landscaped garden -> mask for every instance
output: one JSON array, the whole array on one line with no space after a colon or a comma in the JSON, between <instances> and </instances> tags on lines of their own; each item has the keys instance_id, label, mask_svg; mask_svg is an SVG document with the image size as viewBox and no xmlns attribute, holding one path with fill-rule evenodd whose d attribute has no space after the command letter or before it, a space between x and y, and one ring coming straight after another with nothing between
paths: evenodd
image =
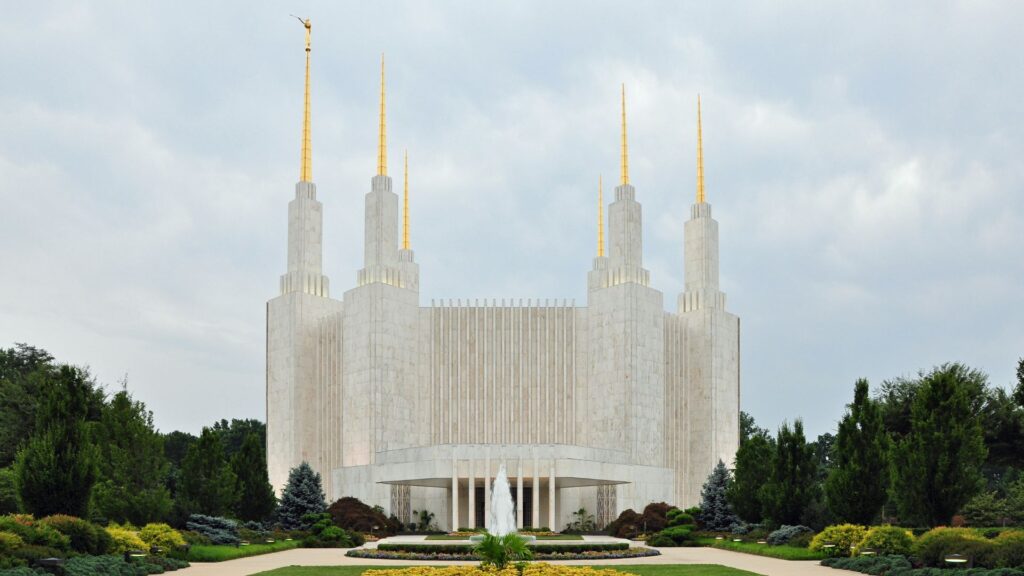
<instances>
[{"instance_id":1,"label":"landscaped garden","mask_svg":"<svg viewBox=\"0 0 1024 576\"><path fill-rule=\"evenodd\" d=\"M554 566L548 565L543 568L535 568L525 573L525 576L619 576L629 574L637 576L758 576L751 572L718 565L618 565L611 569L594 566ZM483 576L488 575L519 576L518 571L513 568L500 573L496 571L484 571L475 566L450 566L425 568L417 567L399 570L377 568L366 566L302 567L291 566L263 572L253 576L461 576Z\"/></svg>"}]
</instances>

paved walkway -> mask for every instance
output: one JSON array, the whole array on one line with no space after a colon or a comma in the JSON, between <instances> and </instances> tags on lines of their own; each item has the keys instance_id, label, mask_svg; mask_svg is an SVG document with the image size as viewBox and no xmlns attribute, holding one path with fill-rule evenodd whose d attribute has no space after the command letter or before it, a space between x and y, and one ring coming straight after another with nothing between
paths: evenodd
<instances>
[{"instance_id":1,"label":"paved walkway","mask_svg":"<svg viewBox=\"0 0 1024 576\"><path fill-rule=\"evenodd\" d=\"M589 561L561 561L557 564L587 564L605 566L647 564L718 564L748 571L765 576L859 576L858 573L824 567L816 561L789 561L711 548L662 548L660 556L615 560ZM276 553L217 563L193 563L192 567L174 572L174 576L245 576L272 569L290 566L346 566L361 565L377 567L423 565L443 565L439 563L418 561L376 560L345 557L345 549L295 549ZM476 564L476 562L447 562L443 564Z\"/></svg>"}]
</instances>

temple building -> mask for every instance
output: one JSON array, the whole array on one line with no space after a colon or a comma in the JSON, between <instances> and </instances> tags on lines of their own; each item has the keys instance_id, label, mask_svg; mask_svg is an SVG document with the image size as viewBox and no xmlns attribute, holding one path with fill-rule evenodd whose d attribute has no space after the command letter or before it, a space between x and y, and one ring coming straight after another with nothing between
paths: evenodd
<instances>
[{"instance_id":1,"label":"temple building","mask_svg":"<svg viewBox=\"0 0 1024 576\"><path fill-rule=\"evenodd\" d=\"M288 209L288 257L278 294L267 303L267 453L270 482L280 491L291 468L306 460L322 475L328 501L351 495L411 523L413 510L429 510L442 529L484 526L491 482L501 463L507 467L520 526L563 529L575 511L585 507L603 527L623 510L661 501L685 507L698 504L701 485L719 459L731 465L739 442L739 318L725 310L725 295L719 287L718 228L705 194L699 98L698 106L696 198L684 227L685 284L670 312L643 265L643 212L629 175L625 87L622 92L620 177L607 207L599 187L596 255L587 278L586 305L560 299L436 300L421 304L418 267L410 239L408 162L401 191L395 191L388 165L383 58L381 65L378 162L365 197L364 262L349 289L332 299L322 260L323 210L312 175L310 126L309 23L307 19L305 98L300 177Z\"/></svg>"}]
</instances>

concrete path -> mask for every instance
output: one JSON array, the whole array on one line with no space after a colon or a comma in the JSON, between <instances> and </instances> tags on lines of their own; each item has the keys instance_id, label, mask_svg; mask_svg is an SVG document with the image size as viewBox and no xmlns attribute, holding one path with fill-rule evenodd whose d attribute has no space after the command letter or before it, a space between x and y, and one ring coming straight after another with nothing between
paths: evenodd
<instances>
[{"instance_id":1,"label":"concrete path","mask_svg":"<svg viewBox=\"0 0 1024 576\"><path fill-rule=\"evenodd\" d=\"M658 564L718 564L748 571L765 576L855 576L859 573L823 567L816 561L789 561L711 548L662 548L660 556L616 560L588 561L559 561L558 564L587 564L612 567L616 565ZM217 563L193 563L190 568L174 572L174 576L245 576L272 569L289 566L347 566L360 565L371 567L458 564L476 564L476 562L436 562L362 559L345 557L345 549L295 549L276 553Z\"/></svg>"}]
</instances>

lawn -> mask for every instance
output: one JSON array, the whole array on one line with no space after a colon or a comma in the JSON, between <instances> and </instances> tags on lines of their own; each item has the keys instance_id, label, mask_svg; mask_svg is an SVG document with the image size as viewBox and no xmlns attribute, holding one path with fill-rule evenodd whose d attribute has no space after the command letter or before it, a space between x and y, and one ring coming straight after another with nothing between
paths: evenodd
<instances>
[{"instance_id":1,"label":"lawn","mask_svg":"<svg viewBox=\"0 0 1024 576\"><path fill-rule=\"evenodd\" d=\"M577 541L583 540L583 536L572 534L559 534L555 535L536 536L536 540L554 540ZM441 535L435 534L426 536L426 540L469 540L470 536Z\"/></svg>"},{"instance_id":2,"label":"lawn","mask_svg":"<svg viewBox=\"0 0 1024 576\"><path fill-rule=\"evenodd\" d=\"M297 548L301 542L295 541L279 541L272 544L255 544L237 547L224 545L193 545L189 550L187 561L192 562L217 562L287 550Z\"/></svg>"},{"instance_id":3,"label":"lawn","mask_svg":"<svg viewBox=\"0 0 1024 576\"><path fill-rule=\"evenodd\" d=\"M826 558L823 553L805 548L783 545L775 546L753 542L734 542L730 540L716 540L712 538L702 538L698 540L702 545L727 550L788 560L820 560Z\"/></svg>"},{"instance_id":4,"label":"lawn","mask_svg":"<svg viewBox=\"0 0 1024 576\"><path fill-rule=\"evenodd\" d=\"M758 576L754 573L718 565L620 565L608 566L594 565L595 568L609 568L634 574L638 576ZM372 576L372 571L376 567L366 566L336 566L334 567L287 567L259 573L254 576L359 576L365 572L367 576ZM386 568L401 568L394 566L390 566Z\"/></svg>"}]
</instances>

